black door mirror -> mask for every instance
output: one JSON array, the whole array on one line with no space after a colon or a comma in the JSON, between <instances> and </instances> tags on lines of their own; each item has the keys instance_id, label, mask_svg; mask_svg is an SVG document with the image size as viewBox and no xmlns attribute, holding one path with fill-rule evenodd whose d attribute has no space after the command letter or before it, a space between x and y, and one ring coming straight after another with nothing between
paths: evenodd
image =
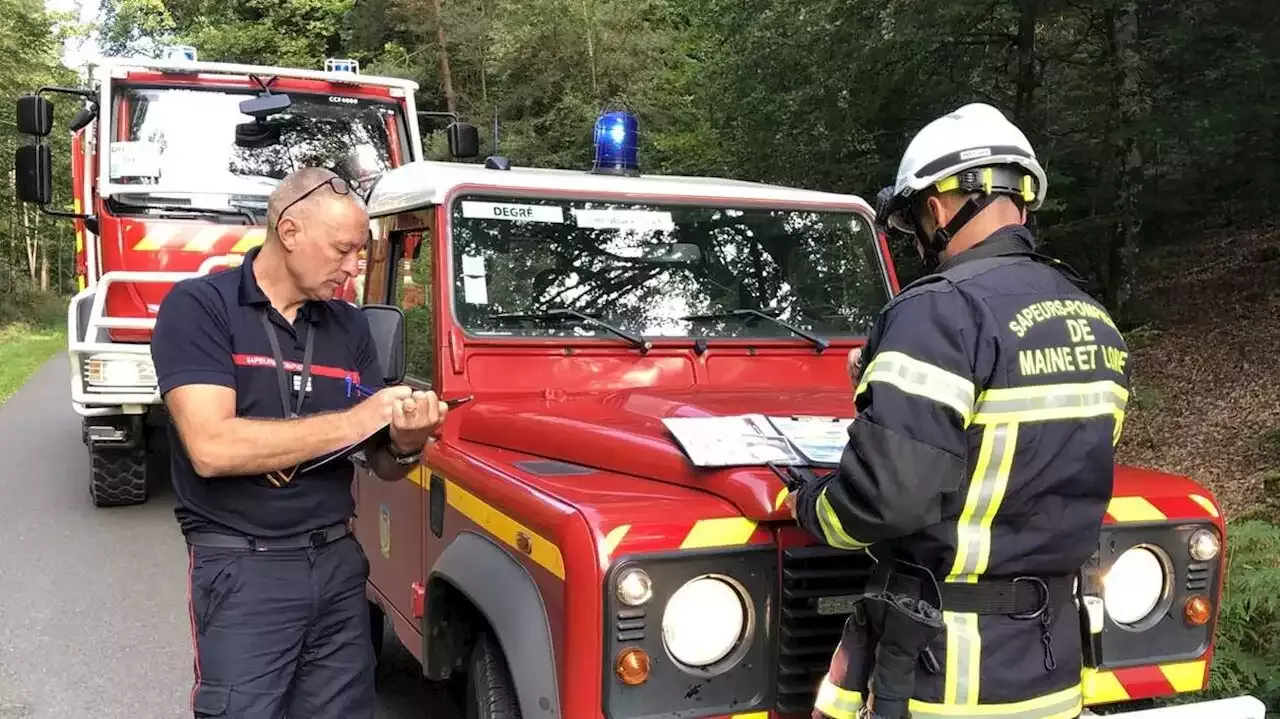
<instances>
[{"instance_id":1,"label":"black door mirror","mask_svg":"<svg viewBox=\"0 0 1280 719\"><path fill-rule=\"evenodd\" d=\"M51 202L52 198L51 155L49 147L43 144L20 146L17 151L15 161L16 196L21 202L28 202L43 206Z\"/></svg>"},{"instance_id":2,"label":"black door mirror","mask_svg":"<svg viewBox=\"0 0 1280 719\"><path fill-rule=\"evenodd\" d=\"M446 127L450 154L456 158L472 158L479 155L479 133L475 125L463 122L453 122Z\"/></svg>"},{"instance_id":3,"label":"black door mirror","mask_svg":"<svg viewBox=\"0 0 1280 719\"><path fill-rule=\"evenodd\" d=\"M398 384L403 380L406 371L405 348L405 316L400 308L391 305L369 304L361 307L362 312L367 320L376 349L384 383L388 385Z\"/></svg>"},{"instance_id":4,"label":"black door mirror","mask_svg":"<svg viewBox=\"0 0 1280 719\"><path fill-rule=\"evenodd\" d=\"M40 137L48 136L52 131L54 111L53 104L48 100L39 96L27 95L20 97L17 101L17 112L16 116L18 131L24 134Z\"/></svg>"}]
</instances>

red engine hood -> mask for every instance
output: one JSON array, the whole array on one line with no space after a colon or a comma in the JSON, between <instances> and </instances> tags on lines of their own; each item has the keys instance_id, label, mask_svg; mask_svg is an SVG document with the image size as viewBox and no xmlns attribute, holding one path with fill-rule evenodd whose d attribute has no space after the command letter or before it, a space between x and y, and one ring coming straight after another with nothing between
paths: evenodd
<instances>
[{"instance_id":1,"label":"red engine hood","mask_svg":"<svg viewBox=\"0 0 1280 719\"><path fill-rule=\"evenodd\" d=\"M661 421L665 417L725 416L739 414L853 416L851 392L823 390L773 392L758 390L669 390L643 389L556 399L524 397L483 399L464 413L459 424L459 438L523 453L674 484L713 494L736 506L743 516L758 521L791 518L779 502L784 485L772 471L762 467L704 468L693 466ZM1216 501L1210 491L1189 478L1132 467L1117 466L1114 497L1107 522L1141 521L1211 517L1220 522Z\"/></svg>"},{"instance_id":2,"label":"red engine hood","mask_svg":"<svg viewBox=\"0 0 1280 719\"><path fill-rule=\"evenodd\" d=\"M853 416L851 391L770 392L757 390L738 391L718 390L636 390L555 400L536 398L478 400L459 423L459 434L462 439L605 470L667 482L712 493L735 505L743 515L753 520L788 519L790 514L777 506L784 484L765 467L701 468L693 466L661 421L665 417L727 416L737 414Z\"/></svg>"}]
</instances>

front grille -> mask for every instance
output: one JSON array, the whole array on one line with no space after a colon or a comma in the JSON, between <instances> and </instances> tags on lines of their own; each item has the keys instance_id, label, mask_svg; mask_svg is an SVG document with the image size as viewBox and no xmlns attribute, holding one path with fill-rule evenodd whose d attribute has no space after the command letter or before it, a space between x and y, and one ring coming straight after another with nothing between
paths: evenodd
<instances>
[{"instance_id":1,"label":"front grille","mask_svg":"<svg viewBox=\"0 0 1280 719\"><path fill-rule=\"evenodd\" d=\"M781 713L806 713L811 711L818 686L826 672L849 612L849 602L837 599L861 594L873 565L869 556L862 552L851 552L823 546L813 546L782 550L780 613L776 710ZM821 598L833 598L833 602L818 603Z\"/></svg>"},{"instance_id":2,"label":"front grille","mask_svg":"<svg viewBox=\"0 0 1280 719\"><path fill-rule=\"evenodd\" d=\"M645 620L646 613L644 608L625 608L617 611L616 636L618 642L637 642L645 639Z\"/></svg>"},{"instance_id":3,"label":"front grille","mask_svg":"<svg viewBox=\"0 0 1280 719\"><path fill-rule=\"evenodd\" d=\"M1210 567L1209 563L1197 563L1193 562L1188 565L1188 571L1186 583L1187 590L1194 592L1202 592L1207 590L1209 585Z\"/></svg>"}]
</instances>

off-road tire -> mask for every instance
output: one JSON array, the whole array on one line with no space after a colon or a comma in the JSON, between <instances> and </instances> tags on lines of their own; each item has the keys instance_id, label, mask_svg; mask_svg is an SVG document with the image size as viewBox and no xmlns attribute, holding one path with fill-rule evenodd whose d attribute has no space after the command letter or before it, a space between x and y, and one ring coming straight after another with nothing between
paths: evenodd
<instances>
[{"instance_id":1,"label":"off-road tire","mask_svg":"<svg viewBox=\"0 0 1280 719\"><path fill-rule=\"evenodd\" d=\"M466 719L520 719L521 715L517 697L506 660L497 642L489 631L481 630L471 651L467 675L466 710Z\"/></svg>"},{"instance_id":2,"label":"off-road tire","mask_svg":"<svg viewBox=\"0 0 1280 719\"><path fill-rule=\"evenodd\" d=\"M148 453L141 449L125 449L95 448L90 446L90 495L96 507L130 506L145 503L148 498Z\"/></svg>"}]
</instances>

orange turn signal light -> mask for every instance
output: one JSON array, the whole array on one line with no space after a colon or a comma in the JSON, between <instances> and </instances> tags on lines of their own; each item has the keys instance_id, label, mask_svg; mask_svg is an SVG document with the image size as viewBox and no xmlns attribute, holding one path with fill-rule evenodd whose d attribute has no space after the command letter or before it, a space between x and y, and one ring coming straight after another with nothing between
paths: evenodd
<instances>
[{"instance_id":1,"label":"orange turn signal light","mask_svg":"<svg viewBox=\"0 0 1280 719\"><path fill-rule=\"evenodd\" d=\"M618 654L616 661L616 673L623 683L631 686L635 686L644 683L649 677L651 665L649 656L641 648L626 648Z\"/></svg>"},{"instance_id":2,"label":"orange turn signal light","mask_svg":"<svg viewBox=\"0 0 1280 719\"><path fill-rule=\"evenodd\" d=\"M1187 623L1193 626L1200 626L1206 624L1210 618L1211 610L1211 606L1207 598L1201 595L1193 595L1184 602L1184 618Z\"/></svg>"}]
</instances>

